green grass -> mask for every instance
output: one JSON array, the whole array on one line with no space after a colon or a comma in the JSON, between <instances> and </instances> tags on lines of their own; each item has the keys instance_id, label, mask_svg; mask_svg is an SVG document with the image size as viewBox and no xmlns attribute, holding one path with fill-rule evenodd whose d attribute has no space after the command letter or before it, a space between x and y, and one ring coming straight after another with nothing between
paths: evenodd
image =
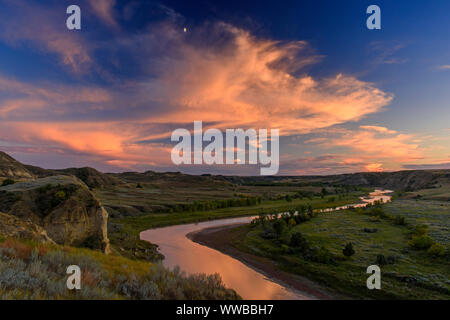
<instances>
[{"instance_id":1,"label":"green grass","mask_svg":"<svg viewBox=\"0 0 450 320\"><path fill-rule=\"evenodd\" d=\"M209 276L203 274L193 275L187 275L181 272L176 268L172 270L165 269L162 265L128 259L120 256L103 254L99 251L47 244L42 244L10 238L0 241L0 300L21 299L41 300L46 299L79 299L83 300L104 299L150 299L154 300L163 299L186 299L190 300L231 299L240 299L234 290L225 288L219 276L215 275ZM81 270L81 290L68 290L66 284L67 279L66 268L71 265L78 265Z\"/></svg>"},{"instance_id":2,"label":"green grass","mask_svg":"<svg viewBox=\"0 0 450 320\"><path fill-rule=\"evenodd\" d=\"M233 243L238 249L271 259L283 270L308 277L321 283L332 289L350 296L360 298L407 299L450 299L450 262L448 256L441 258L433 258L425 251L412 249L408 244L411 231L415 224L425 221L433 226L429 234L448 247L448 223L450 216L450 204L424 201L419 202L399 200L384 206L385 211L390 214L401 214L405 216L409 226L398 226L388 219L372 222L369 216L348 210L321 214L308 221L293 227L291 233L299 231L305 236L311 246L326 247L337 259L336 264L324 264L305 260L300 254L286 254L277 241L261 239L262 227L243 226L246 232L236 232ZM398 260L393 264L381 266L382 274L382 290L368 290L366 286L366 267L376 263L377 254L394 257ZM344 258L342 251L344 245L351 241L357 254L349 258ZM378 232L372 233L364 232L363 228L376 228Z\"/></svg>"},{"instance_id":3,"label":"green grass","mask_svg":"<svg viewBox=\"0 0 450 320\"><path fill-rule=\"evenodd\" d=\"M257 215L263 212L270 213L283 211L302 204L310 204L319 209L359 202L359 197L366 194L362 192L355 192L341 197L341 199L330 203L330 199L334 197L337 199L336 195L323 197L324 199L318 197L311 199L293 199L290 203L284 200L268 201L264 201L259 205L240 207L233 207L213 210L192 212L143 214L136 217L118 218L110 218L110 226L115 225L115 230L110 227L108 233L112 250L116 253L131 259L143 259L149 261L156 261L164 257L157 252L157 247L154 245L139 239L140 232L148 229L181 224L193 223L210 220L253 215Z\"/></svg>"},{"instance_id":4,"label":"green grass","mask_svg":"<svg viewBox=\"0 0 450 320\"><path fill-rule=\"evenodd\" d=\"M246 207L233 207L206 211L171 213L148 214L135 217L130 217L119 219L112 219L113 223L118 223L124 225L126 232L130 232L135 234L148 229L174 225L192 223L210 220L252 215L257 215L263 212L267 213L280 212L302 204L306 205L310 204L316 209L321 209L354 203L359 201L359 197L364 194L358 192L329 203L329 199L337 196L327 196L323 199L318 197L311 199L295 199L290 202L284 200L270 201L265 201L258 205Z\"/></svg>"}]
</instances>

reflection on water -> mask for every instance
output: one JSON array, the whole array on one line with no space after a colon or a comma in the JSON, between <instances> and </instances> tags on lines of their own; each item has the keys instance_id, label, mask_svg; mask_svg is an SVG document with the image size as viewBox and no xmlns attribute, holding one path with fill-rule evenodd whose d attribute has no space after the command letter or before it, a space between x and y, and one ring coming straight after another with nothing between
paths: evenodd
<instances>
[{"instance_id":1,"label":"reflection on water","mask_svg":"<svg viewBox=\"0 0 450 320\"><path fill-rule=\"evenodd\" d=\"M255 217L239 217L241 218L222 219L192 224L180 225L148 230L141 233L141 239L154 243L159 245L161 253L166 257L163 263L166 267L172 268L178 265L180 268L188 273L204 273L209 274L216 273L220 274L226 286L234 289L245 299L310 299L312 298L302 293L296 292L270 280L262 274L248 267L239 261L218 251L196 243L186 237L187 234L196 231L211 227L230 225L240 223L248 223ZM361 199L365 203L352 206L363 206L367 204L381 199L385 202L389 201L391 197L383 194L391 191L374 190L368 199Z\"/></svg>"},{"instance_id":2,"label":"reflection on water","mask_svg":"<svg viewBox=\"0 0 450 320\"><path fill-rule=\"evenodd\" d=\"M385 203L390 201L392 197L391 195L386 194L390 194L394 191L390 190L379 190L377 189L369 194L369 197L365 198L366 197L362 197L359 199L363 202L362 203L354 204L347 205L334 208L330 208L321 210L323 212L332 212L332 211L348 209L350 207L354 207L354 208L367 206L368 204L372 204L376 202L381 202Z\"/></svg>"}]
</instances>

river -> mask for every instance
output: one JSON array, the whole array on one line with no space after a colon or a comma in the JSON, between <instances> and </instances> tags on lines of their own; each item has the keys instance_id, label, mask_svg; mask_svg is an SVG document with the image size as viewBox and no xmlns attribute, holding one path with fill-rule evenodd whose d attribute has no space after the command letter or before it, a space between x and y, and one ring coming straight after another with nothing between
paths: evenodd
<instances>
[{"instance_id":1,"label":"river","mask_svg":"<svg viewBox=\"0 0 450 320\"><path fill-rule=\"evenodd\" d=\"M246 216L237 218L221 219L197 223L171 226L143 231L140 235L141 239L158 245L161 253L166 257L163 262L164 266L171 268L178 266L187 273L204 273L208 274L219 273L225 285L236 290L244 299L266 300L276 300L280 299L291 300L314 299L306 293L295 291L269 279L261 273L249 267L238 260L233 258L218 251L194 242L185 236L189 233L212 227L225 226L235 224L250 223L254 216ZM369 194L369 198L361 198L362 202L350 206L360 207L381 200L385 202L391 200L390 190L376 190ZM348 208L348 205L334 209L326 209L325 212Z\"/></svg>"}]
</instances>

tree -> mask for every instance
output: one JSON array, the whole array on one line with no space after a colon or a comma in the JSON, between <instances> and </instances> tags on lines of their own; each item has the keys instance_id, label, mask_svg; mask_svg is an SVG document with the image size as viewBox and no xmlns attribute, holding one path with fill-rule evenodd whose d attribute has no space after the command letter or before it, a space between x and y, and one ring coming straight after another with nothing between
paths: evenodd
<instances>
[{"instance_id":1,"label":"tree","mask_svg":"<svg viewBox=\"0 0 450 320\"><path fill-rule=\"evenodd\" d=\"M303 252L307 250L308 248L308 244L306 239L300 232L296 232L291 235L290 243L289 243L291 247L300 249L301 252Z\"/></svg>"},{"instance_id":2,"label":"tree","mask_svg":"<svg viewBox=\"0 0 450 320\"><path fill-rule=\"evenodd\" d=\"M343 250L343 254L348 257L349 257L355 254L355 249L354 251L353 246L351 242L348 242L345 246Z\"/></svg>"},{"instance_id":3,"label":"tree","mask_svg":"<svg viewBox=\"0 0 450 320\"><path fill-rule=\"evenodd\" d=\"M286 224L284 220L282 219L277 219L274 223L273 227L276 233L278 238L281 236L284 231L286 227Z\"/></svg>"}]
</instances>

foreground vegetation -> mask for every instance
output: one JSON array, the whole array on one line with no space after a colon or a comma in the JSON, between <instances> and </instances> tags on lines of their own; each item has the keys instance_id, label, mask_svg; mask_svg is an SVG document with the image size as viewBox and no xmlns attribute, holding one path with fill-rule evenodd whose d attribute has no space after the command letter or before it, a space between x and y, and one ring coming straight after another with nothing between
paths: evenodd
<instances>
[{"instance_id":1,"label":"foreground vegetation","mask_svg":"<svg viewBox=\"0 0 450 320\"><path fill-rule=\"evenodd\" d=\"M348 296L359 298L396 299L450 299L450 261L448 232L450 213L450 204L446 202L410 200L397 200L391 203L363 209L357 209L325 213L313 213L304 208L298 208L300 213L296 215L285 215L279 218L262 215L250 225L234 229L231 234L231 244L241 251L264 257L285 271L307 277ZM366 270L368 265L380 265L382 272L382 290L368 290L366 286L367 277Z\"/></svg>"},{"instance_id":2,"label":"foreground vegetation","mask_svg":"<svg viewBox=\"0 0 450 320\"><path fill-rule=\"evenodd\" d=\"M178 269L168 270L158 264L154 264L142 261L131 260L118 256L106 255L94 250L35 243L28 241L9 238L0 240L0 300L7 299L153 299L236 299L240 298L234 290L225 288L219 275L186 275ZM81 269L81 290L68 290L66 286L67 277L66 270L69 265L78 265Z\"/></svg>"}]
</instances>

